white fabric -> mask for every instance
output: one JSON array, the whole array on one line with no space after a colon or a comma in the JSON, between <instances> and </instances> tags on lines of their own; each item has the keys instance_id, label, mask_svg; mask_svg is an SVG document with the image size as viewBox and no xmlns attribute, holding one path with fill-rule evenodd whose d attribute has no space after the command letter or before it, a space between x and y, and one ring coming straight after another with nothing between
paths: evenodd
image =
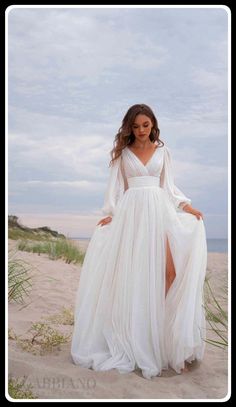
<instances>
[{"instance_id":1,"label":"white fabric","mask_svg":"<svg viewBox=\"0 0 236 407\"><path fill-rule=\"evenodd\" d=\"M97 224L90 240L82 268L78 291L76 296L74 330L72 339L71 352L74 363L95 370L107 370L115 368L122 373L129 372L137 368L141 369L143 376L148 379L161 374L162 370L171 367L179 374L184 365L184 361L202 360L205 344L205 318L203 306L203 289L207 260L207 251L205 229L203 220L181 210L179 204L192 202L174 184L170 150L165 146L157 148L145 166L134 153L126 147L110 169L109 179L102 210L103 214L112 216L112 222L103 226ZM176 277L165 298L165 283L167 238L169 243L175 267Z\"/></svg>"}]
</instances>

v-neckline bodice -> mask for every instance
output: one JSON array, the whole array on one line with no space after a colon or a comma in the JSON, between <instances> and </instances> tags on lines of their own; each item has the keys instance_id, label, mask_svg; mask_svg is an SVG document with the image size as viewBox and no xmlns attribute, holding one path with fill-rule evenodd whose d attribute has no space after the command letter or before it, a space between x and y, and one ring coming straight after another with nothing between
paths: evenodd
<instances>
[{"instance_id":1,"label":"v-neckline bodice","mask_svg":"<svg viewBox=\"0 0 236 407\"><path fill-rule=\"evenodd\" d=\"M140 162L142 166L146 168L149 163L150 163L154 156L156 152L159 148L157 147L155 147L155 149L153 153L146 163L144 164L138 156L127 146L128 147L126 147L129 152L139 161L139 164Z\"/></svg>"}]
</instances>

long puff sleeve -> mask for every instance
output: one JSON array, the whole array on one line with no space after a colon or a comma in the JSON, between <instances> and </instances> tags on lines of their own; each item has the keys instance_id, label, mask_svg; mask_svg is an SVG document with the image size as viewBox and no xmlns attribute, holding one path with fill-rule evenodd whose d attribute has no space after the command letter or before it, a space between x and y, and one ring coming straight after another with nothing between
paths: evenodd
<instances>
[{"instance_id":1,"label":"long puff sleeve","mask_svg":"<svg viewBox=\"0 0 236 407\"><path fill-rule=\"evenodd\" d=\"M101 209L103 214L109 216L113 216L115 211L115 209L119 201L123 195L125 190L125 180L124 180L121 162L122 158L120 155L113 163L113 164L109 169L109 175L107 187L105 192L104 203L103 207Z\"/></svg>"},{"instance_id":2,"label":"long puff sleeve","mask_svg":"<svg viewBox=\"0 0 236 407\"><path fill-rule=\"evenodd\" d=\"M172 158L169 150L165 145L164 148L164 157L163 166L160 179L160 185L167 193L169 197L169 198L173 203L176 209L177 208L181 208L185 205L187 204L191 204L191 199L190 199L184 195L182 191L176 186L174 182L173 169Z\"/></svg>"}]
</instances>

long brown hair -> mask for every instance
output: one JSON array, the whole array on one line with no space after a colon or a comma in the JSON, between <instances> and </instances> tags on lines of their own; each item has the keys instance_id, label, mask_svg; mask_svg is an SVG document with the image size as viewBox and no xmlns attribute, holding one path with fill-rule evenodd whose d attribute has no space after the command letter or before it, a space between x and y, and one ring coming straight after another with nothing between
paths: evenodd
<instances>
[{"instance_id":1,"label":"long brown hair","mask_svg":"<svg viewBox=\"0 0 236 407\"><path fill-rule=\"evenodd\" d=\"M156 118L151 108L144 104L135 104L129 108L122 121L122 124L117 133L113 142L114 146L110 153L112 159L109 164L109 168L113 164L114 160L118 158L121 154L122 150L127 146L133 144L135 137L132 130L132 126L135 120L135 118L138 114L142 114L147 116L151 119L153 126L152 130L149 137L152 142L157 142L159 146L164 146L164 143L159 139L160 131L158 127L158 123Z\"/></svg>"}]
</instances>

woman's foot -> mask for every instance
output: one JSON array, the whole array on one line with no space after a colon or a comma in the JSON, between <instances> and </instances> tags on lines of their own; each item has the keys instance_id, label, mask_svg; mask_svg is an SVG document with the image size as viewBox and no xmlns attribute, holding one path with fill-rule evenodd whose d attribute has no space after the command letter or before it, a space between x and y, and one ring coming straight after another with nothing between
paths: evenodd
<instances>
[{"instance_id":1,"label":"woman's foot","mask_svg":"<svg viewBox=\"0 0 236 407\"><path fill-rule=\"evenodd\" d=\"M185 361L184 367L185 368L181 369L181 373L188 372L189 370Z\"/></svg>"}]
</instances>

